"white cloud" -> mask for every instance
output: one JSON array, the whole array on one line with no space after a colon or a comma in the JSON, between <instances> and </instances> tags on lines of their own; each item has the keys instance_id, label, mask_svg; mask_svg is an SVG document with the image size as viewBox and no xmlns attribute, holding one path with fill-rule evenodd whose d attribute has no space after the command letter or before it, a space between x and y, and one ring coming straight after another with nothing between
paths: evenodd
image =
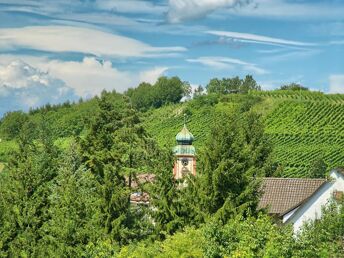
<instances>
[{"instance_id":1,"label":"white cloud","mask_svg":"<svg viewBox=\"0 0 344 258\"><path fill-rule=\"evenodd\" d=\"M79 96L88 97L93 96L100 93L103 89L108 90L112 90L114 89L119 92L122 92L131 87L137 86L142 81L153 83L169 68L165 67L158 67L135 73L134 71L121 71L114 67L110 61L100 61L92 57L85 57L82 62L68 61L62 61L54 60L44 63L38 64L42 69L47 70L56 77L60 78L73 88Z\"/></svg>"},{"instance_id":2,"label":"white cloud","mask_svg":"<svg viewBox=\"0 0 344 258\"><path fill-rule=\"evenodd\" d=\"M102 10L118 12L125 13L160 13L160 14L166 11L167 10L166 6L154 4L154 3L148 1L132 0L96 0L95 5L98 9Z\"/></svg>"},{"instance_id":3,"label":"white cloud","mask_svg":"<svg viewBox=\"0 0 344 258\"><path fill-rule=\"evenodd\" d=\"M344 93L344 74L334 74L329 76L329 92L332 93Z\"/></svg>"},{"instance_id":4,"label":"white cloud","mask_svg":"<svg viewBox=\"0 0 344 258\"><path fill-rule=\"evenodd\" d=\"M139 77L140 82L147 82L153 84L157 81L157 79L165 73L168 69L168 67L156 67L153 69L141 72Z\"/></svg>"},{"instance_id":5,"label":"white cloud","mask_svg":"<svg viewBox=\"0 0 344 258\"><path fill-rule=\"evenodd\" d=\"M4 66L0 65L0 115L8 111L22 109L27 110L31 107L36 107L48 103L54 104L63 102L67 100L76 100L77 98L73 90L62 81L52 76L48 73L43 72L38 69L33 67L28 64L21 61L14 61L9 64Z\"/></svg>"},{"instance_id":6,"label":"white cloud","mask_svg":"<svg viewBox=\"0 0 344 258\"><path fill-rule=\"evenodd\" d=\"M154 47L137 40L123 36L88 28L64 26L28 26L30 27L0 29L0 49L9 50L19 48L26 48L43 51L54 52L75 52L95 55L100 56L125 57L149 57L162 55L186 50L181 47Z\"/></svg>"},{"instance_id":7,"label":"white cloud","mask_svg":"<svg viewBox=\"0 0 344 258\"><path fill-rule=\"evenodd\" d=\"M270 37L254 34L247 33L243 33L228 31L207 31L206 33L222 37L224 37L244 42L253 43L272 45L286 45L299 47L316 46L316 44L312 43L308 43L283 39Z\"/></svg>"},{"instance_id":8,"label":"white cloud","mask_svg":"<svg viewBox=\"0 0 344 258\"><path fill-rule=\"evenodd\" d=\"M237 68L260 75L269 73L268 72L268 71L264 69L259 67L255 64L246 62L238 59L223 57L212 56L209 56L205 57L201 57L194 59L187 59L188 62L197 63L198 63L217 69L235 69Z\"/></svg>"},{"instance_id":9,"label":"white cloud","mask_svg":"<svg viewBox=\"0 0 344 258\"><path fill-rule=\"evenodd\" d=\"M176 23L181 22L187 20L197 19L203 17L212 12L220 8L233 8L239 6L244 5L250 2L250 0L169 0L169 7L167 15L168 21L172 23Z\"/></svg>"},{"instance_id":10,"label":"white cloud","mask_svg":"<svg viewBox=\"0 0 344 258\"><path fill-rule=\"evenodd\" d=\"M113 66L112 62L108 61L99 60L93 57L86 57L81 61L72 61L50 60L46 58L38 58L30 56L0 55L0 63L7 64L10 62L20 59L43 71L56 78L58 78L72 88L78 96L86 97L90 97L100 93L103 89L110 90L114 89L119 92L122 92L131 87L137 86L142 81L153 83L168 70L168 67L159 67L149 68L139 71L126 71L120 70Z\"/></svg>"}]
</instances>

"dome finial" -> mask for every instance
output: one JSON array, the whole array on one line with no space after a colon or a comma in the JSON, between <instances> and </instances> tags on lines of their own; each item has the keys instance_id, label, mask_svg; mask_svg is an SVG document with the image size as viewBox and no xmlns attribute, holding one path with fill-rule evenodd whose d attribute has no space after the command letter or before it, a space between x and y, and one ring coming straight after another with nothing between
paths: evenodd
<instances>
[{"instance_id":1,"label":"dome finial","mask_svg":"<svg viewBox=\"0 0 344 258\"><path fill-rule=\"evenodd\" d=\"M186 122L187 115L184 112L184 125L181 131L176 135L176 139L179 144L192 144L192 142L194 139L194 137L191 132L187 129Z\"/></svg>"}]
</instances>

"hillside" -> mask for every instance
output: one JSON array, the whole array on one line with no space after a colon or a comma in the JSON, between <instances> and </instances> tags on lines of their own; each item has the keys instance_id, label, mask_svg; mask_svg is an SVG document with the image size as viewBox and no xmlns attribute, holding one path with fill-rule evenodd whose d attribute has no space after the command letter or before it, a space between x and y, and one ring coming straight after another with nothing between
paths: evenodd
<instances>
[{"instance_id":1,"label":"hillside","mask_svg":"<svg viewBox=\"0 0 344 258\"><path fill-rule=\"evenodd\" d=\"M157 109L152 109L142 114L142 119L147 130L158 142L162 146L174 147L175 141L175 135L181 129L183 122L183 114L187 113L187 126L197 139L194 144L198 151L202 150L210 133L211 127L216 123L221 123L221 113L231 114L238 108L251 109L261 114L265 125L265 131L273 145L273 160L283 169L282 176L287 177L304 177L314 162L320 159L324 160L329 168L344 165L344 124L344 95L326 95L318 92L296 91L258 91L245 94L232 94L219 97L213 95L205 96L183 103L167 105ZM82 135L87 125L97 111L97 107L94 99L86 102L70 105L64 105L44 111L45 118L52 126L57 145L64 147L73 135ZM10 151L16 148L15 141L1 141L0 146L0 161L7 161ZM42 111L38 110L28 116L34 122ZM121 102L120 94L113 94L113 101ZM0 138L4 138L1 134Z\"/></svg>"},{"instance_id":2,"label":"hillside","mask_svg":"<svg viewBox=\"0 0 344 258\"><path fill-rule=\"evenodd\" d=\"M273 145L273 160L282 167L284 177L304 177L312 164L319 159L323 159L329 168L344 165L344 122L344 95L327 95L316 92L273 91L275 92L252 92L246 97L260 97L251 108L262 115L265 125L265 130ZM146 128L158 141L162 145L174 145L174 136L182 126L184 112L189 113L188 126L196 138L195 144L196 148L202 148L210 131L211 126L217 119L220 112L231 112L236 104L241 103L245 98L241 95L233 95L226 98L222 98L219 103L212 105L202 105L194 108L192 102L173 106L164 107L150 112L145 121Z\"/></svg>"}]
</instances>

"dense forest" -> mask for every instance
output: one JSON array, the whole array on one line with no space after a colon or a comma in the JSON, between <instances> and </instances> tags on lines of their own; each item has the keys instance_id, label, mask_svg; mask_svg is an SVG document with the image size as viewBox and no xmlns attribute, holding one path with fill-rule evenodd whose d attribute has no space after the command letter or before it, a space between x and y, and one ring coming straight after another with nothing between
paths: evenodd
<instances>
[{"instance_id":1,"label":"dense forest","mask_svg":"<svg viewBox=\"0 0 344 258\"><path fill-rule=\"evenodd\" d=\"M326 208L322 219L309 223L295 236L290 226L281 226L263 210L257 210L261 177L325 177L330 168L343 165L344 95L328 95L318 92L312 92L297 84L284 85L276 91L263 91L251 76L241 78L212 79L204 89L200 86L192 91L190 85L176 77L162 77L154 84L143 83L121 94L114 92L105 92L92 99L58 105L47 105L27 112L15 111L5 114L0 123L0 257L342 257L344 246L344 206L335 202ZM182 127L184 114L186 114L188 127L195 134L198 165L196 177L185 178L187 187L180 187L181 182L174 180L172 172L174 157L171 151L177 133ZM129 194L135 191L150 193L150 205L130 205ZM156 178L153 183L133 185L140 173L154 173Z\"/></svg>"}]
</instances>

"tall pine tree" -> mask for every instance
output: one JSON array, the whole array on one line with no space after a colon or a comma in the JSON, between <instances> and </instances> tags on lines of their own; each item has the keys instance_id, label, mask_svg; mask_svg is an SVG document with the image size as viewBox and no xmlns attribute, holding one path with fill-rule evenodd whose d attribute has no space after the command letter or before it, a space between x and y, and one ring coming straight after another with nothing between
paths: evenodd
<instances>
[{"instance_id":1,"label":"tall pine tree","mask_svg":"<svg viewBox=\"0 0 344 258\"><path fill-rule=\"evenodd\" d=\"M271 149L266 137L264 135L263 126L258 115L252 112L236 113L231 117L224 117L213 129L204 152L201 159L202 162L200 174L200 187L198 200L199 210L203 210L210 215L214 215L220 220L224 222L235 214L242 214L255 213L257 208L259 193L260 178L269 173L270 166L270 153Z\"/></svg>"},{"instance_id":2,"label":"tall pine tree","mask_svg":"<svg viewBox=\"0 0 344 258\"><path fill-rule=\"evenodd\" d=\"M40 124L40 138L35 142L30 141L26 132L30 129L26 123L21 130L19 141L19 149L13 156L9 163L6 174L1 175L0 206L2 210L2 214L0 230L0 244L3 254L10 256L38 256L39 251L37 247L44 234L41 226L50 219L48 210L50 205L49 199L50 191L50 187L57 174L59 152L53 144L50 127L42 117Z\"/></svg>"}]
</instances>

